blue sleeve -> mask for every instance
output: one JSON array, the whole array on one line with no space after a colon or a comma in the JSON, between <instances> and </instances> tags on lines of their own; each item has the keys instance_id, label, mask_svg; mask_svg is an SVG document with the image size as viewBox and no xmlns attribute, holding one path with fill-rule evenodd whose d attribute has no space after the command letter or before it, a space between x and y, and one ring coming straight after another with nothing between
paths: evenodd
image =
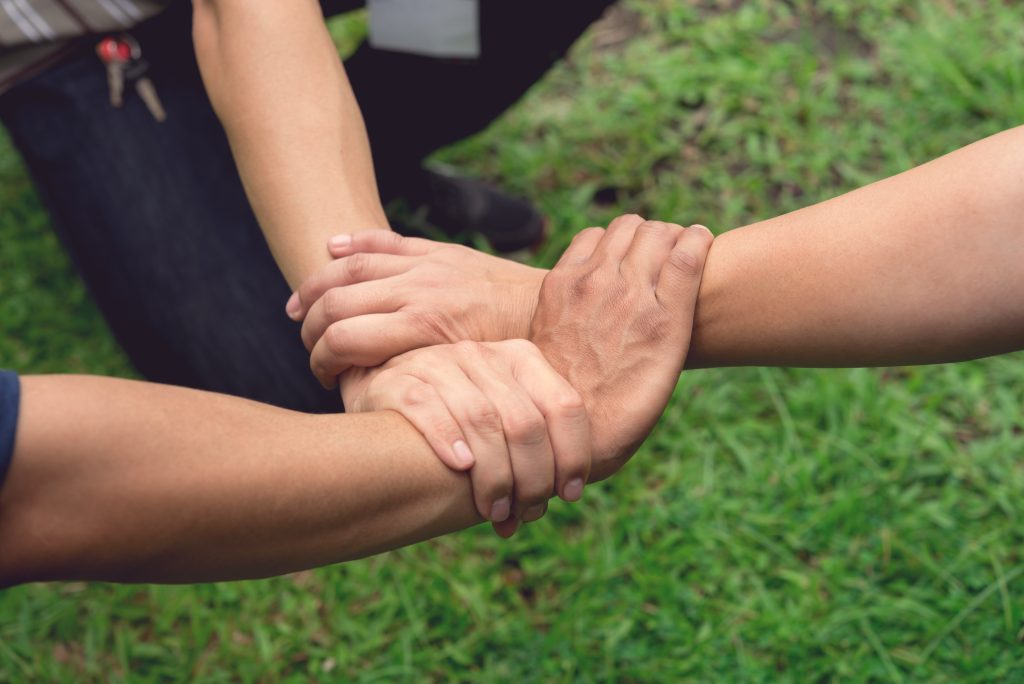
<instances>
[{"instance_id":1,"label":"blue sleeve","mask_svg":"<svg viewBox=\"0 0 1024 684\"><path fill-rule=\"evenodd\" d=\"M18 376L14 372L0 371L0 488L3 484L13 455L20 402L20 385Z\"/></svg>"}]
</instances>

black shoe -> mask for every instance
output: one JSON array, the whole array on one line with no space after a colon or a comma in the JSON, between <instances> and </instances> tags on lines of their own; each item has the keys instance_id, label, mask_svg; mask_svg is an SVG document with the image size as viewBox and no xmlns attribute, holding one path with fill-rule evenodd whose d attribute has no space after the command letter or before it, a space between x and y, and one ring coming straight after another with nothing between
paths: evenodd
<instances>
[{"instance_id":1,"label":"black shoe","mask_svg":"<svg viewBox=\"0 0 1024 684\"><path fill-rule=\"evenodd\" d=\"M545 237L546 222L542 214L526 200L510 196L481 181L449 175L434 170L420 169L391 194L396 200L388 203L388 216L398 233L435 237L442 236L471 245L477 235L483 236L495 251L506 254L539 247Z\"/></svg>"}]
</instances>

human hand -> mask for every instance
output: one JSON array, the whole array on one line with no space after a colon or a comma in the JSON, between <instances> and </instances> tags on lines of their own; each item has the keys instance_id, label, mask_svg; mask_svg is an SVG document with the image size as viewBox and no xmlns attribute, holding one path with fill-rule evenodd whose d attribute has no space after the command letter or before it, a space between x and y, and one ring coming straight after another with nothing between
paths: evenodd
<instances>
[{"instance_id":1,"label":"human hand","mask_svg":"<svg viewBox=\"0 0 1024 684\"><path fill-rule=\"evenodd\" d=\"M484 342L526 338L545 271L463 247L416 238L405 238L391 232L372 230L332 239L328 250L337 259L306 280L285 307L292 319L303 320L302 339L311 354L311 368L324 387L334 387L340 374L352 367L373 367L412 349L467 340Z\"/></svg>"},{"instance_id":2,"label":"human hand","mask_svg":"<svg viewBox=\"0 0 1024 684\"><path fill-rule=\"evenodd\" d=\"M530 522L545 514L548 499L556 494L568 501L578 501L589 473L591 441L589 421L582 397L549 365L535 345L523 339L489 343L465 342L417 349L392 359L378 369L353 368L345 375L346 407L351 412L395 410L416 427L445 464L456 470L469 470L475 503L481 515L492 522L501 536L511 536L521 521Z\"/></svg>"},{"instance_id":3,"label":"human hand","mask_svg":"<svg viewBox=\"0 0 1024 684\"><path fill-rule=\"evenodd\" d=\"M554 368L582 395L591 419L594 442L591 481L607 478L623 465L652 430L670 398L684 364L689 345L696 302L705 260L714 237L703 225L687 228L625 215L612 222L607 231L595 227L579 233L544 281L529 335Z\"/></svg>"}]
</instances>

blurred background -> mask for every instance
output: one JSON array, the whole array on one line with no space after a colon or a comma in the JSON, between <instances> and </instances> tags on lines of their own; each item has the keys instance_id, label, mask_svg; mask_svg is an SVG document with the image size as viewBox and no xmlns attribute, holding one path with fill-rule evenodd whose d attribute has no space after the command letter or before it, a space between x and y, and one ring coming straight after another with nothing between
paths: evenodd
<instances>
[{"instance_id":1,"label":"blurred background","mask_svg":"<svg viewBox=\"0 0 1024 684\"><path fill-rule=\"evenodd\" d=\"M187 587L123 587L75 584L24 587L0 593L0 681L236 681L1024 681L1024 469L1024 356L1016 355L953 366L863 370L733 369L686 373L659 429L619 477L588 490L581 505L554 503L548 516L504 543L483 527L367 560L272 580ZM622 0L526 99L487 132L438 155L438 161L495 182L535 201L552 219L553 235L535 261L550 265L576 231L628 211L681 223L703 222L718 232L835 196L1019 123L1024 113L1024 5L1006 0ZM60 248L18 157L0 133L0 366L28 373L64 372L134 376ZM340 50L348 53L366 34L362 12L330 22Z\"/></svg>"}]
</instances>

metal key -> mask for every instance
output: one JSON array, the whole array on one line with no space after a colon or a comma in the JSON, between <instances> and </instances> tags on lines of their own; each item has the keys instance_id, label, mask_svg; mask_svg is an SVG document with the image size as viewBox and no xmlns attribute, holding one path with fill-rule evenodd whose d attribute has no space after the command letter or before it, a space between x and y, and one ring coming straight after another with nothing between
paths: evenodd
<instances>
[{"instance_id":1,"label":"metal key","mask_svg":"<svg viewBox=\"0 0 1024 684\"><path fill-rule=\"evenodd\" d=\"M131 58L131 50L129 45L110 37L102 40L96 47L97 54L106 67L110 101L112 106L118 108L123 107L123 102L126 66Z\"/></svg>"},{"instance_id":2,"label":"metal key","mask_svg":"<svg viewBox=\"0 0 1024 684\"><path fill-rule=\"evenodd\" d=\"M135 87L137 92L154 118L158 122L162 122L166 120L166 112L151 80L147 77L142 77L135 82Z\"/></svg>"},{"instance_id":3,"label":"metal key","mask_svg":"<svg viewBox=\"0 0 1024 684\"><path fill-rule=\"evenodd\" d=\"M164 103L160 101L160 95L157 94L157 86L155 86L148 76L140 76L134 80L135 82L135 91L145 104L145 109L150 110L150 114L159 122L167 120L167 113L164 109Z\"/></svg>"},{"instance_id":4,"label":"metal key","mask_svg":"<svg viewBox=\"0 0 1024 684\"><path fill-rule=\"evenodd\" d=\"M123 106L124 82L125 81L124 64L120 62L113 61L106 64L110 102L113 107L120 108Z\"/></svg>"},{"instance_id":5,"label":"metal key","mask_svg":"<svg viewBox=\"0 0 1024 684\"><path fill-rule=\"evenodd\" d=\"M136 91L153 117L158 123L166 120L166 112L158 95L155 86L150 78L146 76L149 66L145 60L138 58L129 63L126 68L125 75L134 85Z\"/></svg>"}]
</instances>

